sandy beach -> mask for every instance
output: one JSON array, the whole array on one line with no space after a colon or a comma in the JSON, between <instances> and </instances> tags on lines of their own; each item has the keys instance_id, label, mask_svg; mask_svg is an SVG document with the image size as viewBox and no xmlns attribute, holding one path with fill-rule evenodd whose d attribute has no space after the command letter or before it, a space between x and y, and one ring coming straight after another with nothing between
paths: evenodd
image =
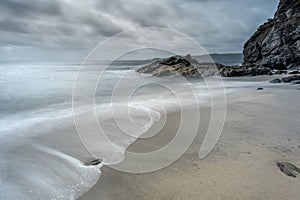
<instances>
[{"instance_id":1,"label":"sandy beach","mask_svg":"<svg viewBox=\"0 0 300 200\"><path fill-rule=\"evenodd\" d=\"M0 5L0 42L0 200L226 200L300 200L300 11L300 0L235 1L205 0L168 0L150 1L90 0L86 1L64 0L45 1L41 0L1 0Z\"/></svg>"},{"instance_id":2,"label":"sandy beach","mask_svg":"<svg viewBox=\"0 0 300 200\"><path fill-rule=\"evenodd\" d=\"M198 159L199 149L208 126L210 115L210 107L201 107L201 121L197 136L187 152L179 159L170 166L155 172L143 174L132 174L117 171L107 166L103 166L101 177L97 184L88 192L79 199L84 200L138 200L142 199L153 200L161 199L165 200L202 199L279 199L297 199L300 195L300 179L289 177L282 173L276 165L276 161L288 161L300 167L300 125L298 120L300 95L298 87L275 87L266 88L262 91L256 91L256 87L249 92L228 96L227 115L225 125L220 140L211 153L204 159ZM165 126L159 134L149 139L139 139L127 149L132 152L147 152L161 147L168 143L173 136L180 118L180 113L169 114Z\"/></svg>"}]
</instances>

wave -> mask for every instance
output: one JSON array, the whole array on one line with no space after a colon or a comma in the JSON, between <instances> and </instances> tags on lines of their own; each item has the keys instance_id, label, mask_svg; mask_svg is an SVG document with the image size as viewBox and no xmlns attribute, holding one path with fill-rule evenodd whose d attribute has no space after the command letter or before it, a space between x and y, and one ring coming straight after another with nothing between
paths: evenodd
<instances>
[{"instance_id":1,"label":"wave","mask_svg":"<svg viewBox=\"0 0 300 200\"><path fill-rule=\"evenodd\" d=\"M1 178L0 199L22 199L26 200L51 199L75 199L88 190L96 183L101 174L100 170L96 167L88 166L84 166L83 163L71 156L55 150L40 146L33 146L29 144L25 144L8 152L1 152Z\"/></svg>"},{"instance_id":2,"label":"wave","mask_svg":"<svg viewBox=\"0 0 300 200\"><path fill-rule=\"evenodd\" d=\"M52 112L37 112L29 118L25 116L12 117L10 122L6 119L0 123L4 125L0 131L1 146L0 161L0 199L22 199L26 200L45 199L75 199L90 189L97 181L101 174L100 169L103 165L95 166L85 166L83 162L93 157L83 149L85 149L81 142L77 141L78 137L73 124L73 118L70 110L65 109L58 112L54 108ZM142 129L145 133L156 121L160 120L160 113L144 106L124 103L119 105L105 104L96 107L95 111L100 122L107 135L116 145L115 149L108 148L99 141L99 148L96 150L103 153L103 160L106 165L120 162L124 157L124 151L139 135L131 134L129 135L119 130L117 126L110 121L113 119L119 119L121 126L129 131L131 127L126 125L127 121L122 121L126 113L119 112L129 109L132 117ZM97 124L90 119L85 119L84 123L91 127L97 127ZM78 114L84 116L88 111L86 106L81 106ZM113 107L119 111L116 117L113 113Z\"/></svg>"},{"instance_id":3,"label":"wave","mask_svg":"<svg viewBox=\"0 0 300 200\"><path fill-rule=\"evenodd\" d=\"M34 199L75 199L90 189L97 181L101 175L100 169L102 165L96 166L85 166L84 162L94 158L82 143L74 125L73 114L70 104L58 104L52 103L45 110L45 106L32 107L17 114L5 114L0 119L0 138L1 142L0 151L0 199ZM176 90L170 91L158 92L156 87L146 89L142 95L135 96L135 101L131 102L108 103L107 99L99 102L92 111L89 106L84 104L84 100L76 110L76 115L82 120L84 135L89 137L93 148L103 160L103 164L108 165L121 162L124 158L124 153L127 147L131 144L140 136L147 131L167 113L174 112L192 107L197 103L208 103L210 99L203 82L192 83L198 98L196 102L191 100L191 91L179 81L163 79L162 83L167 82L175 85ZM114 146L109 145L103 141L98 141L94 136L99 129L99 124L103 130L106 136L113 142ZM107 73L105 89L109 90L110 79L118 74L127 74L127 69L122 71L112 70ZM40 99L46 99L43 105L49 104L48 98L52 98L53 93L47 93ZM100 91L96 100L106 98L106 91ZM128 83L132 85L141 75L136 78L134 74L127 79L133 81ZM179 105L178 100L174 94L179 94L182 98ZM93 118L89 118L91 112L97 116L97 121ZM151 77L142 77L154 81L158 79ZM60 78L65 81L65 75ZM70 74L69 81L73 80ZM29 99L25 94L24 99ZM245 86L250 83L244 83ZM214 87L218 87L217 83Z\"/></svg>"}]
</instances>

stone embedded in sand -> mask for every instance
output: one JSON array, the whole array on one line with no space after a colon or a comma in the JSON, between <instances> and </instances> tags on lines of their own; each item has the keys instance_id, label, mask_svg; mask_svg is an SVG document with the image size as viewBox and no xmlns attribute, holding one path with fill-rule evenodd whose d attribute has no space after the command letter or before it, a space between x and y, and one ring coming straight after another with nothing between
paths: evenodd
<instances>
[{"instance_id":1,"label":"stone embedded in sand","mask_svg":"<svg viewBox=\"0 0 300 200\"><path fill-rule=\"evenodd\" d=\"M300 169L294 165L290 163L287 162L277 161L277 165L281 172L282 172L288 176L296 178L298 174L299 172L300 174Z\"/></svg>"},{"instance_id":2,"label":"stone embedded in sand","mask_svg":"<svg viewBox=\"0 0 300 200\"><path fill-rule=\"evenodd\" d=\"M292 71L288 72L288 74L300 74L300 72L298 71Z\"/></svg>"},{"instance_id":3,"label":"stone embedded in sand","mask_svg":"<svg viewBox=\"0 0 300 200\"><path fill-rule=\"evenodd\" d=\"M102 163L103 160L101 159L97 159L83 163L87 166L89 166L93 165L94 166L99 164Z\"/></svg>"}]
</instances>

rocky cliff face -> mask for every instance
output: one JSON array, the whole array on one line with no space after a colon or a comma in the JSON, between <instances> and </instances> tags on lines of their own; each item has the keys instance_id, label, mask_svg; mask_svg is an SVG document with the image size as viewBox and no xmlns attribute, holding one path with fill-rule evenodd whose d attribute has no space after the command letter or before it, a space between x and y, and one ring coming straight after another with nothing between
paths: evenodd
<instances>
[{"instance_id":1,"label":"rocky cliff face","mask_svg":"<svg viewBox=\"0 0 300 200\"><path fill-rule=\"evenodd\" d=\"M267 67L271 69L278 69L280 70L296 68L300 68L300 0L281 0L276 13L275 14L274 19L270 19L269 21L262 25L246 43L244 46L244 66L252 66L254 65L262 67Z\"/></svg>"}]
</instances>

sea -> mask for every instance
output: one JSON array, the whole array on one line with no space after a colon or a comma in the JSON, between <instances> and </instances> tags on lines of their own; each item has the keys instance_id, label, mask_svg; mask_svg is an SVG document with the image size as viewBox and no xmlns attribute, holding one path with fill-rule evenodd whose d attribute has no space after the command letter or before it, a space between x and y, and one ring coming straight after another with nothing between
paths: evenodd
<instances>
[{"instance_id":1,"label":"sea","mask_svg":"<svg viewBox=\"0 0 300 200\"><path fill-rule=\"evenodd\" d=\"M101 177L101 166L121 162L124 157L124 150L142 134L149 130L154 123L160 120L163 113L168 112L177 112L183 109L199 104L209 104L211 100L211 95L205 80L188 80L176 77L156 77L135 72L135 69L146 64L150 60L123 60L111 62L96 62L88 63L83 66L81 61L74 60L68 61L0 61L0 68L0 200L75 199L89 190ZM96 122L100 125L114 144L114 149L101 143L96 148L104 163L97 166L87 166L83 163L94 158L80 140L80 136L88 136L89 127L95 126ZM209 85L216 94L241 92L248 88L256 87L256 83L243 81L239 82L225 81L221 83L219 78ZM218 63L240 65L242 60L241 54L232 54L228 56L213 56L214 61ZM110 124L113 119L119 121L122 127L128 134L122 135L118 129ZM85 115L92 106L98 122ZM77 119L82 129L76 129ZM131 121L138 127L138 131L132 127ZM100 78L95 82L91 83L97 75ZM84 81L78 80L79 72ZM130 116L129 121L127 110Z\"/></svg>"}]
</instances>

